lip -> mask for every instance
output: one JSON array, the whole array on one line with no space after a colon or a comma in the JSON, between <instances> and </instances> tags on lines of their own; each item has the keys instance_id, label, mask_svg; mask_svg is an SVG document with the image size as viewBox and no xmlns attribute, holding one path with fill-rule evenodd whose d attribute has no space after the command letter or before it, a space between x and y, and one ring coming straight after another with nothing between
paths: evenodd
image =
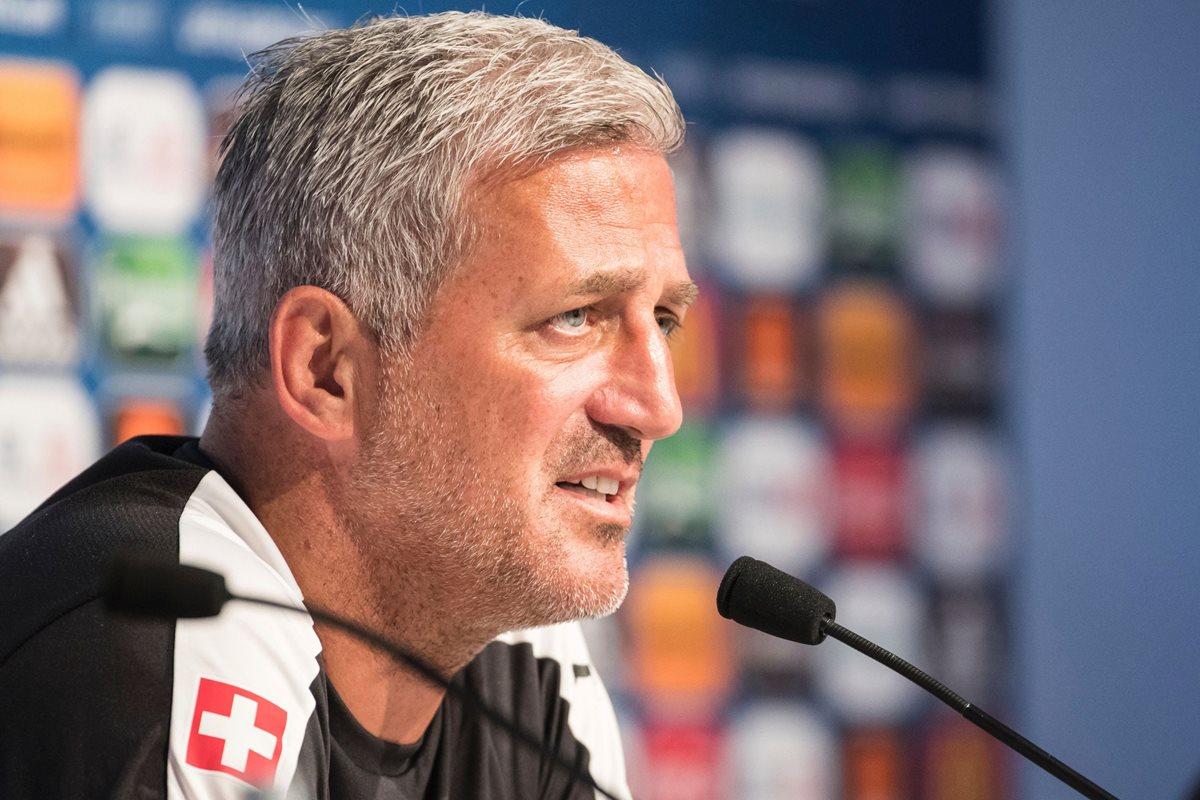
<instances>
[{"instance_id":1,"label":"lip","mask_svg":"<svg viewBox=\"0 0 1200 800\"><path fill-rule=\"evenodd\" d=\"M633 521L628 497L632 484L627 488L623 482L617 494L605 500L585 496L576 492L554 485L555 492L567 502L573 502L588 513L608 523L629 527ZM585 473L589 475L598 473Z\"/></svg>"},{"instance_id":2,"label":"lip","mask_svg":"<svg viewBox=\"0 0 1200 800\"><path fill-rule=\"evenodd\" d=\"M593 466L577 470L573 473L559 477L554 487L557 492L580 505L594 516L601 517L607 522L628 527L632 522L632 496L640 475L640 470L631 468L627 465L610 465ZM578 483L587 476L596 476L617 482L618 486L617 492L608 499L604 500L585 496L557 485L559 483Z\"/></svg>"},{"instance_id":3,"label":"lip","mask_svg":"<svg viewBox=\"0 0 1200 800\"><path fill-rule=\"evenodd\" d=\"M597 476L618 482L618 489L615 497L627 497L637 482L640 476L640 471L608 466L609 467L597 467L580 470L575 473L558 478L557 482L579 483L584 478L590 476Z\"/></svg>"}]
</instances>

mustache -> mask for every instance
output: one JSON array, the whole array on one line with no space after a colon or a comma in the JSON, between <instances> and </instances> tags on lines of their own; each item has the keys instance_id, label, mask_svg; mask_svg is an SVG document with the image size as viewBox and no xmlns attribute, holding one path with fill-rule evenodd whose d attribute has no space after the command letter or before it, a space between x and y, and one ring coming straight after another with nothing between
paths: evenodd
<instances>
[{"instance_id":1,"label":"mustache","mask_svg":"<svg viewBox=\"0 0 1200 800\"><path fill-rule=\"evenodd\" d=\"M642 441L618 427L593 423L591 435L582 436L569 444L563 453L558 467L559 471L570 471L583 468L590 464L600 461L609 461L618 458L628 465L636 465L640 474L643 463Z\"/></svg>"}]
</instances>

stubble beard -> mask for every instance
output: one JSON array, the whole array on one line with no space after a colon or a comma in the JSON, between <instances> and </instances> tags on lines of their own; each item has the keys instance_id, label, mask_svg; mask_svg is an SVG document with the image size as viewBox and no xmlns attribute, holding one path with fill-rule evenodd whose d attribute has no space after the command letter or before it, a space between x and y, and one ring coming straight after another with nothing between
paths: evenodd
<instances>
[{"instance_id":1,"label":"stubble beard","mask_svg":"<svg viewBox=\"0 0 1200 800\"><path fill-rule=\"evenodd\" d=\"M432 400L410 376L396 376L381 389L378 418L371 421L350 481L344 518L363 561L370 592L372 622L423 653L447 673L454 672L500 632L610 614L622 603L628 588L623 526L602 525L589 532L601 547L621 551L605 561L620 561L620 575L582 575L572 567L567 530L542 528L495 477L486 480L468 452L466 426L449 418L454 411ZM598 447L575 436L556 460L566 462Z\"/></svg>"}]
</instances>

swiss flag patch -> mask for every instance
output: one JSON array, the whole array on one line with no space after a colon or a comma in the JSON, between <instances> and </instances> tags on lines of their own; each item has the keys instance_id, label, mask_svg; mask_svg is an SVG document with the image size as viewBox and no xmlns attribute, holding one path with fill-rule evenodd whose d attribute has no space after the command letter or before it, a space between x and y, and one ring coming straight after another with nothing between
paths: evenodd
<instances>
[{"instance_id":1,"label":"swiss flag patch","mask_svg":"<svg viewBox=\"0 0 1200 800\"><path fill-rule=\"evenodd\" d=\"M285 710L258 695L229 684L201 677L187 745L186 763L197 768L226 773L258 787L272 784L282 749L282 739L288 717Z\"/></svg>"}]
</instances>

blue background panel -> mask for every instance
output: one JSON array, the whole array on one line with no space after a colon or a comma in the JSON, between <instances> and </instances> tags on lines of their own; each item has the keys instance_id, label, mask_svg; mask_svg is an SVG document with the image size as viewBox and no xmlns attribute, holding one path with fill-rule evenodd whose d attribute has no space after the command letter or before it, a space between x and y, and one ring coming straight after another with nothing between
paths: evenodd
<instances>
[{"instance_id":1,"label":"blue background panel","mask_svg":"<svg viewBox=\"0 0 1200 800\"><path fill-rule=\"evenodd\" d=\"M1181 797L1200 776L1200 615L1200 229L1200 4L1159 0L1138 4L1014 0L998 7L1007 141L1014 173L1015 259L1021 269L1012 322L1017 364L1015 429L1023 455L1026 506L1016 590L1020 698L1029 735L1122 797ZM1022 796L1037 799L1075 796L1029 768Z\"/></svg>"}]
</instances>

